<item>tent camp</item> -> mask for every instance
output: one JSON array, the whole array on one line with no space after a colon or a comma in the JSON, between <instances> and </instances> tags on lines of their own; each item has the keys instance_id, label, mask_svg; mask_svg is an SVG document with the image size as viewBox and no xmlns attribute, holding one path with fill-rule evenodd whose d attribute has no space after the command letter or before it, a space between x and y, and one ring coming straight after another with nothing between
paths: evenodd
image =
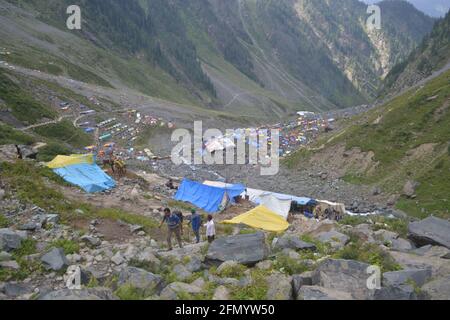
<instances>
[{"instance_id":1,"label":"tent camp","mask_svg":"<svg viewBox=\"0 0 450 320\"><path fill-rule=\"evenodd\" d=\"M226 187L218 187L210 186L192 181L184 178L174 198L175 200L180 201L188 202L209 213L215 213L223 210L229 202L233 203L235 197L239 196L245 190L245 186L237 184L235 185L230 185Z\"/></svg>"},{"instance_id":2,"label":"tent camp","mask_svg":"<svg viewBox=\"0 0 450 320\"><path fill-rule=\"evenodd\" d=\"M244 224L253 228L261 229L266 231L273 232L282 232L288 229L289 223L282 217L278 214L272 211L264 206L258 206L258 207L231 220L227 220L222 223L229 224Z\"/></svg>"},{"instance_id":3,"label":"tent camp","mask_svg":"<svg viewBox=\"0 0 450 320\"><path fill-rule=\"evenodd\" d=\"M116 184L113 179L103 172L103 170L95 164L94 157L91 153L87 155L58 156L46 165L50 168L57 174L62 177L65 181L78 186L88 193L101 192L113 188Z\"/></svg>"}]
</instances>

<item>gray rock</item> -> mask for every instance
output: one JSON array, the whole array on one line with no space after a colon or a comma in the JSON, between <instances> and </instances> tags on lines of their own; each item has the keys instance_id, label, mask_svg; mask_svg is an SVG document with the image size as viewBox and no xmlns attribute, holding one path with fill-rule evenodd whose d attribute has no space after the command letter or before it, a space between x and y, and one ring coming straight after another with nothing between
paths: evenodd
<instances>
[{"instance_id":1,"label":"gray rock","mask_svg":"<svg viewBox=\"0 0 450 320\"><path fill-rule=\"evenodd\" d=\"M190 284L199 288L205 288L203 287L207 284L206 283L204 279L200 277L201 278L198 278L193 282Z\"/></svg>"},{"instance_id":2,"label":"gray rock","mask_svg":"<svg viewBox=\"0 0 450 320\"><path fill-rule=\"evenodd\" d=\"M231 286L241 286L240 280L232 278L223 278L212 275L209 275L208 280L211 282L220 286L220 285Z\"/></svg>"},{"instance_id":3,"label":"gray rock","mask_svg":"<svg viewBox=\"0 0 450 320\"><path fill-rule=\"evenodd\" d=\"M266 278L268 287L267 296L267 300L292 300L294 295L293 296L292 278L282 274L273 274Z\"/></svg>"},{"instance_id":4,"label":"gray rock","mask_svg":"<svg viewBox=\"0 0 450 320\"><path fill-rule=\"evenodd\" d=\"M273 262L270 260L264 260L266 261L262 261L257 264L256 263L256 268L262 270L268 270L272 269L273 265Z\"/></svg>"},{"instance_id":5,"label":"gray rock","mask_svg":"<svg viewBox=\"0 0 450 320\"><path fill-rule=\"evenodd\" d=\"M374 233L375 240L376 239L383 242L390 242L397 239L399 236L397 233L386 230L379 230Z\"/></svg>"},{"instance_id":6,"label":"gray rock","mask_svg":"<svg viewBox=\"0 0 450 320\"><path fill-rule=\"evenodd\" d=\"M354 300L351 294L347 292L343 292L338 290L316 286L304 286L299 289L298 295L298 300Z\"/></svg>"},{"instance_id":7,"label":"gray rock","mask_svg":"<svg viewBox=\"0 0 450 320\"><path fill-rule=\"evenodd\" d=\"M12 255L4 251L1 251L0 254L0 262L6 261L10 261L12 259Z\"/></svg>"},{"instance_id":8,"label":"gray rock","mask_svg":"<svg viewBox=\"0 0 450 320\"><path fill-rule=\"evenodd\" d=\"M126 261L123 256L120 252L117 252L111 259L112 262L116 265L120 265L124 263L125 261L126 263Z\"/></svg>"},{"instance_id":9,"label":"gray rock","mask_svg":"<svg viewBox=\"0 0 450 320\"><path fill-rule=\"evenodd\" d=\"M316 236L316 239L323 243L328 243L334 248L339 249L337 248L341 248L344 246L349 242L350 238L346 235L341 233L334 230L331 231L322 233L321 233Z\"/></svg>"},{"instance_id":10,"label":"gray rock","mask_svg":"<svg viewBox=\"0 0 450 320\"><path fill-rule=\"evenodd\" d=\"M20 268L19 264L16 261L12 260L10 261L0 261L0 268L10 269L15 270L19 270Z\"/></svg>"},{"instance_id":11,"label":"gray rock","mask_svg":"<svg viewBox=\"0 0 450 320\"><path fill-rule=\"evenodd\" d=\"M294 297L297 298L299 293L300 288L303 286L313 286L317 285L320 281L318 273L312 271L308 271L298 275L293 275L292 278L292 284Z\"/></svg>"},{"instance_id":12,"label":"gray rock","mask_svg":"<svg viewBox=\"0 0 450 320\"><path fill-rule=\"evenodd\" d=\"M186 265L186 269L191 272L198 272L202 270L203 268L202 260L198 257L194 255L195 256L191 256L190 259L189 263Z\"/></svg>"},{"instance_id":13,"label":"gray rock","mask_svg":"<svg viewBox=\"0 0 450 320\"><path fill-rule=\"evenodd\" d=\"M274 249L275 250L291 249L296 250L308 250L315 251L317 247L313 244L302 241L297 237L299 236L291 235L284 235L284 236L280 238L275 242Z\"/></svg>"},{"instance_id":14,"label":"gray rock","mask_svg":"<svg viewBox=\"0 0 450 320\"><path fill-rule=\"evenodd\" d=\"M84 242L88 245L92 247L97 247L101 245L101 239L98 238L93 236L86 235L80 238L80 240Z\"/></svg>"},{"instance_id":15,"label":"gray rock","mask_svg":"<svg viewBox=\"0 0 450 320\"><path fill-rule=\"evenodd\" d=\"M23 284L10 283L6 283L4 287L3 291L8 297L12 297L14 298L27 294L31 292L31 288L27 285Z\"/></svg>"},{"instance_id":16,"label":"gray rock","mask_svg":"<svg viewBox=\"0 0 450 320\"><path fill-rule=\"evenodd\" d=\"M45 222L48 224L48 223L53 224L58 224L60 220L60 218L58 214L48 214L47 213Z\"/></svg>"},{"instance_id":17,"label":"gray rock","mask_svg":"<svg viewBox=\"0 0 450 320\"><path fill-rule=\"evenodd\" d=\"M219 286L215 291L212 300L217 301L225 301L230 299L230 294L228 289L224 286Z\"/></svg>"},{"instance_id":18,"label":"gray rock","mask_svg":"<svg viewBox=\"0 0 450 320\"><path fill-rule=\"evenodd\" d=\"M369 264L351 260L342 260L328 259L319 266L316 271L320 280L319 281L320 286L327 288L350 293L354 299L363 300L368 299L371 293L367 286L367 280L370 276L367 272Z\"/></svg>"},{"instance_id":19,"label":"gray rock","mask_svg":"<svg viewBox=\"0 0 450 320\"><path fill-rule=\"evenodd\" d=\"M87 300L85 301L92 300L119 300L114 295L110 289L104 288L93 288L91 289L73 290L65 289L53 291L39 296L37 300L67 300L80 301Z\"/></svg>"},{"instance_id":20,"label":"gray rock","mask_svg":"<svg viewBox=\"0 0 450 320\"><path fill-rule=\"evenodd\" d=\"M407 181L404 186L403 191L403 195L404 195L410 198L414 197L416 192L416 188L418 187L418 183L413 181Z\"/></svg>"},{"instance_id":21,"label":"gray rock","mask_svg":"<svg viewBox=\"0 0 450 320\"><path fill-rule=\"evenodd\" d=\"M39 228L41 226L34 222L28 222L18 227L19 230L24 231L34 231Z\"/></svg>"},{"instance_id":22,"label":"gray rock","mask_svg":"<svg viewBox=\"0 0 450 320\"><path fill-rule=\"evenodd\" d=\"M268 255L268 248L265 241L265 234L259 231L258 233L241 235L232 236L220 238L212 243L209 247L206 257L206 261L210 263L217 264L227 261L235 261L241 264L248 265L254 265L259 262L266 259Z\"/></svg>"},{"instance_id":23,"label":"gray rock","mask_svg":"<svg viewBox=\"0 0 450 320\"><path fill-rule=\"evenodd\" d=\"M178 280L182 282L192 277L192 272L189 271L184 265L180 264L179 264L175 266L174 265L173 271L176 275Z\"/></svg>"},{"instance_id":24,"label":"gray rock","mask_svg":"<svg viewBox=\"0 0 450 320\"><path fill-rule=\"evenodd\" d=\"M132 267L126 267L120 272L119 276L118 285L121 286L128 284L137 289L141 289L148 294L153 293L159 294L164 286L164 282L161 276L148 272L144 270Z\"/></svg>"},{"instance_id":25,"label":"gray rock","mask_svg":"<svg viewBox=\"0 0 450 320\"><path fill-rule=\"evenodd\" d=\"M230 268L233 268L238 266L239 264L235 261L225 261L227 262L223 262L216 270L217 274L221 274L224 271Z\"/></svg>"},{"instance_id":26,"label":"gray rock","mask_svg":"<svg viewBox=\"0 0 450 320\"><path fill-rule=\"evenodd\" d=\"M170 284L161 291L160 298L164 300L175 300L179 299L179 294L185 294L192 295L199 294L203 291L202 289L195 286L180 282L175 282Z\"/></svg>"},{"instance_id":27,"label":"gray rock","mask_svg":"<svg viewBox=\"0 0 450 320\"><path fill-rule=\"evenodd\" d=\"M147 248L142 251L138 253L135 257L135 258L137 261L153 265L155 268L159 268L161 263L159 259L155 256L152 249L148 248Z\"/></svg>"},{"instance_id":28,"label":"gray rock","mask_svg":"<svg viewBox=\"0 0 450 320\"><path fill-rule=\"evenodd\" d=\"M420 246L429 245L427 244L436 245L440 245L450 249L450 222L446 220L441 219L434 217L430 217L418 222L413 222L409 224L409 237L416 245Z\"/></svg>"},{"instance_id":29,"label":"gray rock","mask_svg":"<svg viewBox=\"0 0 450 320\"><path fill-rule=\"evenodd\" d=\"M387 272L383 273L383 285L388 286L397 286L405 284L408 284L408 281L412 281L416 283L420 287L424 285L432 276L432 271L429 269L411 269L407 270L397 271L391 272Z\"/></svg>"},{"instance_id":30,"label":"gray rock","mask_svg":"<svg viewBox=\"0 0 450 320\"><path fill-rule=\"evenodd\" d=\"M392 301L393 300L416 300L417 298L414 288L410 285L400 285L394 286L383 287L379 290L375 290L374 294L372 298L374 300Z\"/></svg>"},{"instance_id":31,"label":"gray rock","mask_svg":"<svg viewBox=\"0 0 450 320\"><path fill-rule=\"evenodd\" d=\"M101 267L101 266L100 266L93 265L89 266L84 269L87 274L88 274L89 278L93 278L97 280L100 283L104 283L104 282L108 277L109 275L107 269Z\"/></svg>"},{"instance_id":32,"label":"gray rock","mask_svg":"<svg viewBox=\"0 0 450 320\"><path fill-rule=\"evenodd\" d=\"M21 244L22 241L27 238L26 232L14 231L10 229L4 228L6 229L0 229L0 250L3 250L9 252L16 249L20 248Z\"/></svg>"},{"instance_id":33,"label":"gray rock","mask_svg":"<svg viewBox=\"0 0 450 320\"><path fill-rule=\"evenodd\" d=\"M391 241L390 245L390 249L395 251L399 251L404 252L409 251L414 249L414 245L409 241L401 238L399 238Z\"/></svg>"},{"instance_id":34,"label":"gray rock","mask_svg":"<svg viewBox=\"0 0 450 320\"><path fill-rule=\"evenodd\" d=\"M422 292L428 296L431 300L449 300L450 294L450 275L446 275L446 276L439 278L436 279L426 284L421 288Z\"/></svg>"},{"instance_id":35,"label":"gray rock","mask_svg":"<svg viewBox=\"0 0 450 320\"><path fill-rule=\"evenodd\" d=\"M43 264L46 269L55 271L59 271L68 267L69 263L64 253L63 249L59 248L53 248L52 250L42 256L41 260Z\"/></svg>"}]
</instances>

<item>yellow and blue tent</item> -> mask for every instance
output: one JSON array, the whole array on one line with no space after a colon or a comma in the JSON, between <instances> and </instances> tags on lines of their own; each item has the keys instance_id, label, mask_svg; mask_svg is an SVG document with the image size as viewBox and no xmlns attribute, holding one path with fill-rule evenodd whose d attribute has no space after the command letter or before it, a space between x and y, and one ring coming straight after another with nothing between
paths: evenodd
<instances>
[{"instance_id":1,"label":"yellow and blue tent","mask_svg":"<svg viewBox=\"0 0 450 320\"><path fill-rule=\"evenodd\" d=\"M104 191L115 187L116 185L115 181L102 170L95 162L94 155L90 154L85 155L58 156L46 165L50 168L58 175L68 182L78 186L86 192L91 193Z\"/></svg>"},{"instance_id":2,"label":"yellow and blue tent","mask_svg":"<svg viewBox=\"0 0 450 320\"><path fill-rule=\"evenodd\" d=\"M253 228L260 229L267 231L274 232L282 232L287 230L290 224L283 217L267 208L261 205L250 211L234 218L230 220L223 221L223 223L230 224L244 224Z\"/></svg>"}]
</instances>

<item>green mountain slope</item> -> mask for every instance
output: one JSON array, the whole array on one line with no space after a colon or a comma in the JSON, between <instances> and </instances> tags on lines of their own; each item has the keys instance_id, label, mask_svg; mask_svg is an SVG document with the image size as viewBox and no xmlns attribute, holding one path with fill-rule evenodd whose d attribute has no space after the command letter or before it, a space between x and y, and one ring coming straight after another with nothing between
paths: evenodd
<instances>
[{"instance_id":1,"label":"green mountain slope","mask_svg":"<svg viewBox=\"0 0 450 320\"><path fill-rule=\"evenodd\" d=\"M424 40L420 46L412 52L408 59L394 68L387 77L384 85L386 93L396 93L403 89L413 85L445 66L450 62L450 11L445 17L437 22L432 31Z\"/></svg>"}]
</instances>

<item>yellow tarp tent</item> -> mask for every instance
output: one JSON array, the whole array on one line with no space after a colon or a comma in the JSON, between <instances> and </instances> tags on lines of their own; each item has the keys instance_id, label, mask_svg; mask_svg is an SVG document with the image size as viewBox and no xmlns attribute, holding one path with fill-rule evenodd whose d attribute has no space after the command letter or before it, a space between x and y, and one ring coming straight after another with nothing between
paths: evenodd
<instances>
[{"instance_id":1,"label":"yellow tarp tent","mask_svg":"<svg viewBox=\"0 0 450 320\"><path fill-rule=\"evenodd\" d=\"M258 207L231 220L227 220L222 223L229 224L244 224L254 228L261 229L266 231L275 232L281 232L287 230L290 224L282 217L276 213L263 206L258 206Z\"/></svg>"},{"instance_id":2,"label":"yellow tarp tent","mask_svg":"<svg viewBox=\"0 0 450 320\"><path fill-rule=\"evenodd\" d=\"M58 156L54 159L51 162L47 163L47 167L54 169L62 168L67 166L79 164L93 164L94 162L94 158L93 154L88 154L84 155L80 155L62 156Z\"/></svg>"}]
</instances>

